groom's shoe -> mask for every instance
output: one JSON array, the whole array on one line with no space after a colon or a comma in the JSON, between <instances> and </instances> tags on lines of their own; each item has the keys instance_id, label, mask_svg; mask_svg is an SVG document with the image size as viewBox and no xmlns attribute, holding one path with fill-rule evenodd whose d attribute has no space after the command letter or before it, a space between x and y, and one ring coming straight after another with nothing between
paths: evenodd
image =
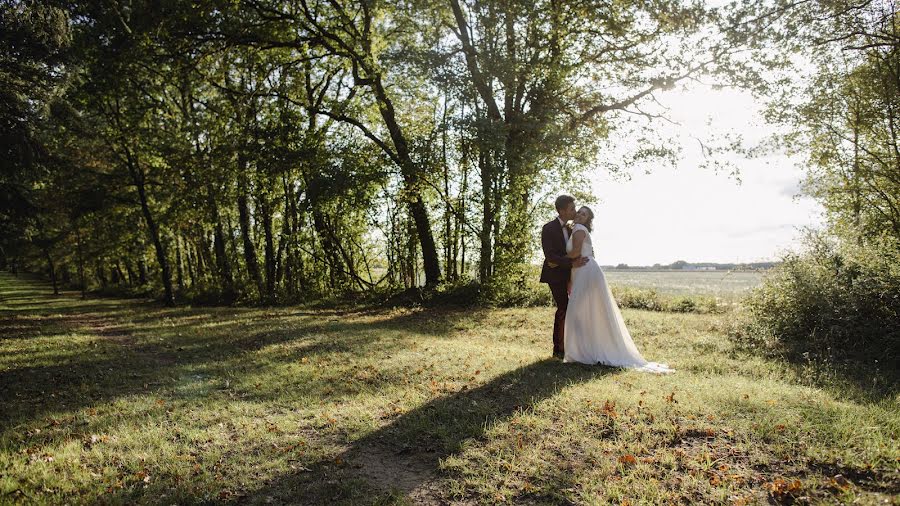
<instances>
[{"instance_id":1,"label":"groom's shoe","mask_svg":"<svg viewBox=\"0 0 900 506\"><path fill-rule=\"evenodd\" d=\"M553 353L553 357L561 360L564 359L564 352L560 351L554 351Z\"/></svg>"}]
</instances>

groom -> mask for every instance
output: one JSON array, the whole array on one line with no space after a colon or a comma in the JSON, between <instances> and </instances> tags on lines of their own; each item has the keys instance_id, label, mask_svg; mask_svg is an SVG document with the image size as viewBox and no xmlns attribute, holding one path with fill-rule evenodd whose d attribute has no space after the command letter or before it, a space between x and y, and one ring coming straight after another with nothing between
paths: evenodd
<instances>
[{"instance_id":1,"label":"groom","mask_svg":"<svg viewBox=\"0 0 900 506\"><path fill-rule=\"evenodd\" d=\"M589 261L586 257L568 258L566 250L566 244L569 238L569 231L565 224L575 218L576 213L574 197L566 195L561 195L556 199L555 206L559 216L543 226L541 234L541 243L545 258L539 282L548 283L557 308L555 315L553 331L553 357L564 358L564 328L568 299L568 284L570 277L571 269L583 266Z\"/></svg>"}]
</instances>

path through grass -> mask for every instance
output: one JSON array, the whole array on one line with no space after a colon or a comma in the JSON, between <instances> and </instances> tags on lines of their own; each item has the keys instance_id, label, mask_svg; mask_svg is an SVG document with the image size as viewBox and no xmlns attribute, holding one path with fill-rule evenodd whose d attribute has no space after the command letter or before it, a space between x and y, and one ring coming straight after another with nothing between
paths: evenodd
<instances>
[{"instance_id":1,"label":"path through grass","mask_svg":"<svg viewBox=\"0 0 900 506\"><path fill-rule=\"evenodd\" d=\"M624 311L627 322L646 358L671 363L679 372L664 377L549 360L551 308L471 310L315 310L304 308L165 308L148 301L51 296L46 284L2 273L0 285L0 503L186 503L209 502L331 504L448 503L654 504L791 502L897 504L900 491L900 418L897 399L854 400L838 391L803 386L802 378L785 365L738 353L724 335L729 316Z\"/></svg>"}]
</instances>

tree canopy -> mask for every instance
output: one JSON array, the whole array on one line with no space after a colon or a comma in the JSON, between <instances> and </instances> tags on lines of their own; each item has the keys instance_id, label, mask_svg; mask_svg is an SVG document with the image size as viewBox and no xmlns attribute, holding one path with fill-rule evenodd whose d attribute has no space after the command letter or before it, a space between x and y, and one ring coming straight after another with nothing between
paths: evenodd
<instances>
[{"instance_id":1,"label":"tree canopy","mask_svg":"<svg viewBox=\"0 0 900 506\"><path fill-rule=\"evenodd\" d=\"M550 211L551 196L563 188L578 188L587 168L602 164L615 170L629 162L609 159L609 136L636 117L651 125L661 118L651 111L657 93L701 77L751 89L772 99L771 119L800 126L785 140L811 153L812 189L842 221L869 231L898 228L896 119L897 97L896 13L877 4L746 2L717 7L679 0L604 2L582 1L299 1L252 0L239 2L12 2L3 5L3 151L0 260L7 266L46 270L52 279L87 287L125 287L136 292L160 294L171 305L179 298L233 302L299 300L335 293L413 287L472 279L486 286L513 287L523 283L534 253L535 222ZM670 159L673 148L663 139L641 141L632 159ZM815 75L800 88L788 76L798 54L816 63Z\"/></svg>"}]
</instances>

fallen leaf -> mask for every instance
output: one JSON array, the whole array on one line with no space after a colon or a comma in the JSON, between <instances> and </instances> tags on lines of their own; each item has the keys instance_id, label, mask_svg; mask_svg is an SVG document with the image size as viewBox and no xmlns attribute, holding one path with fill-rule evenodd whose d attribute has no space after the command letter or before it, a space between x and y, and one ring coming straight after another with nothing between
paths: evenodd
<instances>
[{"instance_id":1,"label":"fallen leaf","mask_svg":"<svg viewBox=\"0 0 900 506\"><path fill-rule=\"evenodd\" d=\"M607 415L608 417L613 418L617 418L617 413L615 409L615 403L608 400L606 400L602 409L603 413Z\"/></svg>"},{"instance_id":2,"label":"fallen leaf","mask_svg":"<svg viewBox=\"0 0 900 506\"><path fill-rule=\"evenodd\" d=\"M853 484L848 480L841 474L838 474L828 480L830 485L834 488L842 490L846 490Z\"/></svg>"},{"instance_id":3,"label":"fallen leaf","mask_svg":"<svg viewBox=\"0 0 900 506\"><path fill-rule=\"evenodd\" d=\"M637 460L635 456L630 454L626 454L626 455L621 456L618 458L618 462L624 465L633 465L637 463Z\"/></svg>"}]
</instances>

